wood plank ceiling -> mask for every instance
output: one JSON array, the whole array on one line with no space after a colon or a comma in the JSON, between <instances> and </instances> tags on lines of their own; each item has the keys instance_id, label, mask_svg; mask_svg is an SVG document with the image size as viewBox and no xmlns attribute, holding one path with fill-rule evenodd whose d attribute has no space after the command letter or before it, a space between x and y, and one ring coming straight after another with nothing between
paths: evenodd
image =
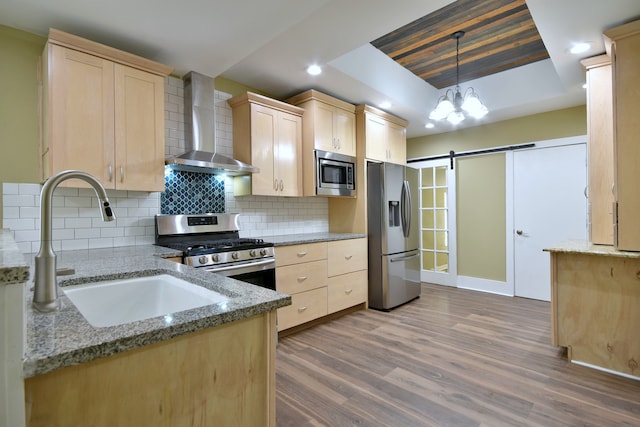
<instances>
[{"instance_id":1,"label":"wood plank ceiling","mask_svg":"<svg viewBox=\"0 0 640 427\"><path fill-rule=\"evenodd\" d=\"M547 51L530 14L525 0L458 0L431 14L427 15L375 40L371 44L417 76L438 89L456 85L456 40L451 35L458 31L465 31L464 37L460 38L459 53L460 83L489 75L549 58Z\"/></svg>"}]
</instances>

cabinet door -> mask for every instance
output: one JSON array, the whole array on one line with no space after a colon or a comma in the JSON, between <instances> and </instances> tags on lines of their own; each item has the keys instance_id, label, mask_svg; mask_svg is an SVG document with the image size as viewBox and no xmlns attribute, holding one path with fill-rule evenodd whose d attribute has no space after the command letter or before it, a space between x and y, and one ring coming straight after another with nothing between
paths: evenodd
<instances>
[{"instance_id":1,"label":"cabinet door","mask_svg":"<svg viewBox=\"0 0 640 427\"><path fill-rule=\"evenodd\" d=\"M635 34L616 40L613 46L613 55L614 63L613 67L615 92L614 96L615 142L614 154L615 162L614 172L617 207L617 217L616 246L618 250L640 251L640 222L638 212L640 212L640 195L638 191L638 183L640 179L640 168L638 168L638 159L640 159L640 144L638 144L638 135L640 135L640 121L638 117L640 113L640 100L638 96L638 79L640 67L640 22L627 24L635 28Z\"/></svg>"},{"instance_id":2,"label":"cabinet door","mask_svg":"<svg viewBox=\"0 0 640 427\"><path fill-rule=\"evenodd\" d=\"M143 191L164 191L164 79L159 76L121 65L116 64L115 69L115 160L115 172L116 188L121 189Z\"/></svg>"},{"instance_id":3,"label":"cabinet door","mask_svg":"<svg viewBox=\"0 0 640 427\"><path fill-rule=\"evenodd\" d=\"M405 165L406 163L406 132L405 128L396 124L391 122L387 122L387 132L388 154L388 161L393 163Z\"/></svg>"},{"instance_id":4,"label":"cabinet door","mask_svg":"<svg viewBox=\"0 0 640 427\"><path fill-rule=\"evenodd\" d=\"M274 149L274 156L276 156L276 171L275 176L278 183L277 195L286 196L302 196L302 190L301 161L302 121L301 117L293 114L282 112L278 112L278 127L277 131L278 139L278 144L277 153Z\"/></svg>"},{"instance_id":5,"label":"cabinet door","mask_svg":"<svg viewBox=\"0 0 640 427\"><path fill-rule=\"evenodd\" d=\"M367 238L353 239L334 241L328 242L328 275L329 277L366 269L368 260Z\"/></svg>"},{"instance_id":6,"label":"cabinet door","mask_svg":"<svg viewBox=\"0 0 640 427\"><path fill-rule=\"evenodd\" d=\"M351 112L345 111L336 107L334 115L334 131L337 142L337 150L339 153L352 156L356 156L355 125L355 114Z\"/></svg>"},{"instance_id":7,"label":"cabinet door","mask_svg":"<svg viewBox=\"0 0 640 427\"><path fill-rule=\"evenodd\" d=\"M331 152L336 150L336 145L333 127L334 127L334 108L323 103L315 101L313 101L314 115L314 148Z\"/></svg>"},{"instance_id":8,"label":"cabinet door","mask_svg":"<svg viewBox=\"0 0 640 427\"><path fill-rule=\"evenodd\" d=\"M613 143L612 90L612 78L611 65L609 64L589 69L587 73L587 92L588 152L588 190L590 233L590 239L592 243L613 245L613 219L612 214L614 199L613 192L614 172Z\"/></svg>"},{"instance_id":9,"label":"cabinet door","mask_svg":"<svg viewBox=\"0 0 640 427\"><path fill-rule=\"evenodd\" d=\"M115 183L109 174L109 165L113 171L114 133L114 83L113 76L114 64L110 61L55 45L48 45L47 71L45 84L48 91L48 99L45 105L45 117L43 153L44 178L66 169L80 169L97 177L106 188L115 188ZM62 184L74 187L88 187L84 181L71 180Z\"/></svg>"},{"instance_id":10,"label":"cabinet door","mask_svg":"<svg viewBox=\"0 0 640 427\"><path fill-rule=\"evenodd\" d=\"M386 161L388 160L387 130L387 121L380 117L374 115L366 114L366 127L365 131L366 135L366 157L373 160Z\"/></svg>"},{"instance_id":11,"label":"cabinet door","mask_svg":"<svg viewBox=\"0 0 640 427\"><path fill-rule=\"evenodd\" d=\"M277 122L277 113L275 110L258 105L251 105L251 164L259 168L260 172L252 175L252 194L257 195L277 195L276 169L275 160L279 154L276 142Z\"/></svg>"}]
</instances>

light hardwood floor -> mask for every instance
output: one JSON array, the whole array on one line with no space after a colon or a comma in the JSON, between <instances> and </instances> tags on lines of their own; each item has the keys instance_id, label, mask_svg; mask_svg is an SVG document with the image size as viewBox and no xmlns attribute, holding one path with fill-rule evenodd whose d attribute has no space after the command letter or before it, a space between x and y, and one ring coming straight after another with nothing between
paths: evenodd
<instances>
[{"instance_id":1,"label":"light hardwood floor","mask_svg":"<svg viewBox=\"0 0 640 427\"><path fill-rule=\"evenodd\" d=\"M423 284L421 299L386 313L373 310L359 311L279 340L276 361L277 427L332 426L640 426L640 382L569 363L561 350L550 345L550 304L546 302L501 296L440 286Z\"/></svg>"}]
</instances>

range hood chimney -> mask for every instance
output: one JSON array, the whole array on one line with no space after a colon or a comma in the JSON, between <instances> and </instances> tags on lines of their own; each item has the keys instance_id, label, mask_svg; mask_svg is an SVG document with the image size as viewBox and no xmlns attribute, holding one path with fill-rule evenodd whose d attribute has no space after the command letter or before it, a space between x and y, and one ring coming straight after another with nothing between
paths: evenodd
<instances>
[{"instance_id":1,"label":"range hood chimney","mask_svg":"<svg viewBox=\"0 0 640 427\"><path fill-rule=\"evenodd\" d=\"M210 77L191 71L184 76L185 128L185 145L188 151L183 154L166 160L165 164L176 170L182 170L213 174L224 174L232 176L248 175L259 171L259 169L250 165L215 152L215 108L214 104L215 98L214 79Z\"/></svg>"}]
</instances>

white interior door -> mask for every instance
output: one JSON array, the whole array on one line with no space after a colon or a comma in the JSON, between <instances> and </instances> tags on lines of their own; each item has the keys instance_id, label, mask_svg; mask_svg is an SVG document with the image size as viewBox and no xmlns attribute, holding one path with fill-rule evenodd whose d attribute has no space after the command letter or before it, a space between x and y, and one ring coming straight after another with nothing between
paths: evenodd
<instances>
[{"instance_id":1,"label":"white interior door","mask_svg":"<svg viewBox=\"0 0 640 427\"><path fill-rule=\"evenodd\" d=\"M586 143L558 146L517 151L513 153L513 203L514 287L516 296L550 301L550 267L549 254L542 249L558 244L563 241L576 239L587 240L587 201L585 194L587 172L586 165Z\"/></svg>"}]
</instances>

